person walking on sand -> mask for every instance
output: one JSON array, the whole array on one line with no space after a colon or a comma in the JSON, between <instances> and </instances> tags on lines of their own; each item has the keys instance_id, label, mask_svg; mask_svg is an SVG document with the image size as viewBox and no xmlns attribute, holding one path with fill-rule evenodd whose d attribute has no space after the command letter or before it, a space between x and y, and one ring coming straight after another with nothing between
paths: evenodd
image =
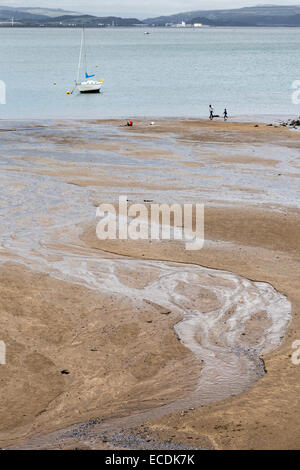
<instances>
[{"instance_id":1,"label":"person walking on sand","mask_svg":"<svg viewBox=\"0 0 300 470\"><path fill-rule=\"evenodd\" d=\"M214 110L211 104L209 106L209 111L210 115L209 119L212 120L213 120L214 116Z\"/></svg>"},{"instance_id":2,"label":"person walking on sand","mask_svg":"<svg viewBox=\"0 0 300 470\"><path fill-rule=\"evenodd\" d=\"M228 117L228 113L226 107L224 110L223 116L224 114L224 121L227 121Z\"/></svg>"}]
</instances>

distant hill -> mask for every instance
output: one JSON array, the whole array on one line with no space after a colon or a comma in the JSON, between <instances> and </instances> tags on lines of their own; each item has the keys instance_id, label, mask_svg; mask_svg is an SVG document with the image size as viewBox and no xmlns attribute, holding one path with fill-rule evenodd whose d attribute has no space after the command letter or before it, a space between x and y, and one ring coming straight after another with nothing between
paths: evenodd
<instances>
[{"instance_id":1,"label":"distant hill","mask_svg":"<svg viewBox=\"0 0 300 470\"><path fill-rule=\"evenodd\" d=\"M76 13L64 11L65 10L57 9L32 8L28 7L22 8L3 6L0 6L0 21L5 22L9 22L13 17L17 25L18 24L26 23L33 24L45 21L52 17L55 17L59 15L67 14L71 16Z\"/></svg>"},{"instance_id":2,"label":"distant hill","mask_svg":"<svg viewBox=\"0 0 300 470\"><path fill-rule=\"evenodd\" d=\"M86 15L67 11L60 9L53 9L41 8L25 7L23 8L0 6L0 27L11 25L12 17L14 20L14 26L19 27L32 27L37 26L60 27L65 27L84 26L88 27L111 26L131 26L143 24L141 21L135 18L105 17L99 17L91 15Z\"/></svg>"},{"instance_id":3,"label":"distant hill","mask_svg":"<svg viewBox=\"0 0 300 470\"><path fill-rule=\"evenodd\" d=\"M300 6L284 6L263 5L255 7L246 7L237 9L219 10L204 10L180 13L174 15L151 18L144 20L146 24L161 26L167 24L175 24L184 21L187 23L200 23L215 26L300 26L299 16L300 14Z\"/></svg>"},{"instance_id":4,"label":"distant hill","mask_svg":"<svg viewBox=\"0 0 300 470\"><path fill-rule=\"evenodd\" d=\"M4 7L0 7L0 20L3 21L10 21L14 16L14 18L18 18L19 20L30 21L39 21L47 17L40 15L35 15L30 13L24 12L20 12L14 9L5 9Z\"/></svg>"},{"instance_id":5,"label":"distant hill","mask_svg":"<svg viewBox=\"0 0 300 470\"><path fill-rule=\"evenodd\" d=\"M35 15L39 15L51 17L56 17L64 15L71 15L71 16L80 14L77 12L72 12L61 9L51 9L47 8L31 7L23 7L21 8L17 8L17 10L21 12L30 13Z\"/></svg>"},{"instance_id":6,"label":"distant hill","mask_svg":"<svg viewBox=\"0 0 300 470\"><path fill-rule=\"evenodd\" d=\"M216 20L209 19L204 17L193 18L191 22L193 24L199 23L212 26L237 27L276 27L300 27L300 14L296 15L283 17L273 16L252 16L251 18L247 17L238 17L234 19Z\"/></svg>"},{"instance_id":7,"label":"distant hill","mask_svg":"<svg viewBox=\"0 0 300 470\"><path fill-rule=\"evenodd\" d=\"M96 17L92 15L83 15L73 16L66 15L53 18L49 19L45 22L49 26L62 25L66 26L75 25L79 26L83 25L87 27L110 26L131 26L136 25L143 24L141 21L135 18L130 18L112 17L114 16L106 17Z\"/></svg>"},{"instance_id":8,"label":"distant hill","mask_svg":"<svg viewBox=\"0 0 300 470\"><path fill-rule=\"evenodd\" d=\"M79 15L75 12L71 12L61 9L54 9L34 7L18 7L0 6L0 12L1 16L5 11L5 14L9 14L11 16L15 14L21 18L23 17L28 18L32 15L35 17L55 17L63 15Z\"/></svg>"}]
</instances>

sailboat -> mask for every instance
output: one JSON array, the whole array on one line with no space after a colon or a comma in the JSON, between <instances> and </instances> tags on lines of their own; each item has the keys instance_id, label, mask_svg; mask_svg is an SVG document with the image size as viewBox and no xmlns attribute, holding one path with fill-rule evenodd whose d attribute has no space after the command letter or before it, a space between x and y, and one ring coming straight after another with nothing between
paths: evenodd
<instances>
[{"instance_id":1,"label":"sailboat","mask_svg":"<svg viewBox=\"0 0 300 470\"><path fill-rule=\"evenodd\" d=\"M99 93L101 89L104 80L99 81L93 80L94 74L90 75L88 74L87 69L86 47L85 40L85 32L83 27L82 34L80 50L77 78L75 81L75 88L81 93ZM85 79L82 81L80 81L81 66L83 58L85 63Z\"/></svg>"}]
</instances>

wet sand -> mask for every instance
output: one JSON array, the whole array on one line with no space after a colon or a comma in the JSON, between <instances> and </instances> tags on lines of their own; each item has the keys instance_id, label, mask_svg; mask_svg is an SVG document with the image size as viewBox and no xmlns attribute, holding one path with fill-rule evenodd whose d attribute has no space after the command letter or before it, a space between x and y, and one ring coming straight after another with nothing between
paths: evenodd
<instances>
[{"instance_id":1,"label":"wet sand","mask_svg":"<svg viewBox=\"0 0 300 470\"><path fill-rule=\"evenodd\" d=\"M0 337L8 345L7 366L0 366L1 393L2 397L0 441L2 447L55 448L86 446L90 448L133 447L152 441L154 447L168 441L176 445L208 448L299 448L299 370L291 363L292 343L299 338L300 220L299 213L300 135L285 128L249 123L227 123L190 120L163 120L152 126L140 120L134 129L121 128L118 122L49 123L41 128L34 122L22 130L1 133L1 207L5 222L1 228L0 305L2 319ZM100 242L95 235L95 207L102 202L116 202L119 194L127 194L130 201L139 202L150 199L156 202L205 202L205 247L200 252L187 252L181 242ZM84 429L74 424L88 422ZM127 433L123 441L118 433Z\"/></svg>"}]
</instances>

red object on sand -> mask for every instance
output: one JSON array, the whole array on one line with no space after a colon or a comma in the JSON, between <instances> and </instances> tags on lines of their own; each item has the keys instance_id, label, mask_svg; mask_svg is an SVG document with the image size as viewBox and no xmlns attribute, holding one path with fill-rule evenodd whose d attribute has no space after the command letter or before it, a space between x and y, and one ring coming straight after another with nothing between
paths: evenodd
<instances>
[{"instance_id":1,"label":"red object on sand","mask_svg":"<svg viewBox=\"0 0 300 470\"><path fill-rule=\"evenodd\" d=\"M133 126L133 122L132 121L128 121L127 125L131 127Z\"/></svg>"}]
</instances>

